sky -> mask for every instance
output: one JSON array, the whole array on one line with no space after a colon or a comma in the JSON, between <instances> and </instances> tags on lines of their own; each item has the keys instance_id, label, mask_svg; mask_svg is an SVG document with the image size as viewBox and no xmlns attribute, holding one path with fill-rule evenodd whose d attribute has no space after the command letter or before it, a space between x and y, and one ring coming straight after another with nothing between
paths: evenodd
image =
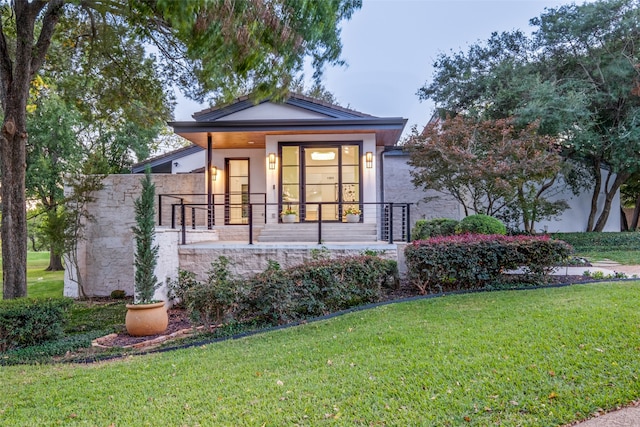
<instances>
[{"instance_id":1,"label":"sky","mask_svg":"<svg viewBox=\"0 0 640 427\"><path fill-rule=\"evenodd\" d=\"M348 66L325 68L323 86L334 95L340 105L377 117L401 117L409 119L403 135L408 134L412 126L423 127L432 115L435 106L429 101L420 101L417 95L418 90L431 80L434 73L432 65L439 54L466 51L469 45L487 40L494 31L500 32L518 29L529 32L535 29L529 25L529 20L542 14L546 8L556 8L572 1L536 0L363 0L363 7L354 14L351 20L342 23L342 58L347 62ZM190 121L192 113L208 107L179 98L174 117L179 121Z\"/></svg>"}]
</instances>

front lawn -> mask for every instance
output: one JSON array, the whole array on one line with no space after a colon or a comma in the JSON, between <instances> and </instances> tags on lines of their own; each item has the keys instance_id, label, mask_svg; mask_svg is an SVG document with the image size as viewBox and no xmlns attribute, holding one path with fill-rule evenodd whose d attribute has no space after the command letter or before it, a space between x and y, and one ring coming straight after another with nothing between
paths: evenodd
<instances>
[{"instance_id":1,"label":"front lawn","mask_svg":"<svg viewBox=\"0 0 640 427\"><path fill-rule=\"evenodd\" d=\"M417 425L524 426L559 425L581 419L602 408L612 408L640 397L640 312L637 308L640 294L640 281L569 286L562 288L458 295L389 305L328 320L245 338L160 354L134 357L92 365L52 365L3 367L0 371L3 392L0 396L0 425L267 425Z\"/></svg>"},{"instance_id":2,"label":"front lawn","mask_svg":"<svg viewBox=\"0 0 640 427\"><path fill-rule=\"evenodd\" d=\"M45 271L49 264L49 252L30 252L27 253L27 295L31 298L50 298L61 297L63 293L64 280L64 271ZM0 281L2 277L2 261L0 256Z\"/></svg>"}]
</instances>

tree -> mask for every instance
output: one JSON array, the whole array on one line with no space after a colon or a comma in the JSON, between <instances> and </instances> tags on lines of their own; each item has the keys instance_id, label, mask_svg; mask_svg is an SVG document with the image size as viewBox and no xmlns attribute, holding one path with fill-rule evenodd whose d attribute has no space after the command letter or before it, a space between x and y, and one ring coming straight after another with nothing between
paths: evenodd
<instances>
[{"instance_id":1,"label":"tree","mask_svg":"<svg viewBox=\"0 0 640 427\"><path fill-rule=\"evenodd\" d=\"M516 117L519 124L539 121L539 132L554 136L563 144L564 154L589 166L592 176L592 201L587 231L601 231L605 226L616 191L636 171L640 171L640 70L637 59L640 55L640 12L637 0L602 0L581 5L570 5L548 10L530 22L538 28L530 38L520 32L494 33L486 43L473 44L466 53L439 56L435 63L436 71L433 81L419 90L419 97L433 99L443 111L481 115L486 118ZM599 209L598 198L603 190L605 194L604 206ZM603 167L608 167L614 174L602 175Z\"/></svg>"},{"instance_id":2,"label":"tree","mask_svg":"<svg viewBox=\"0 0 640 427\"><path fill-rule=\"evenodd\" d=\"M44 218L41 225L50 251L50 260L47 270L52 271L62 270L62 249L59 237L61 230L61 205L64 198L63 183L63 177L68 174L76 173L83 155L78 145L74 129L79 123L79 114L67 106L54 94L44 88L40 94L35 104L31 104L27 122L27 129L30 137L28 141L27 152L26 191L28 197L36 200L41 207L41 213Z\"/></svg>"},{"instance_id":3,"label":"tree","mask_svg":"<svg viewBox=\"0 0 640 427\"><path fill-rule=\"evenodd\" d=\"M284 94L293 75L301 71L306 57L311 55L317 79L326 63L339 64L341 51L339 22L350 17L361 5L361 0L316 1L306 0L295 1L277 0L266 2L258 0L228 1L183 0L179 1L155 0L133 2L122 0L73 2L65 0L16 0L0 5L0 101L4 115L0 137L1 198L3 207L1 228L3 267L3 298L14 298L26 295L26 243L25 174L27 135L26 110L31 82L45 62L56 29L67 12L87 14L93 42L111 43L107 36L121 33L100 31L124 24L135 31L127 35L156 45L162 58L163 72L173 76L175 82L190 96L200 100L209 95L223 97L240 84L254 89L257 96Z\"/></svg>"},{"instance_id":4,"label":"tree","mask_svg":"<svg viewBox=\"0 0 640 427\"><path fill-rule=\"evenodd\" d=\"M415 168L411 172L414 185L450 194L463 206L466 216L473 212L510 219L514 225L529 233L535 233L535 221L552 217L568 207L565 201L550 201L548 197L550 189L559 178L564 163L552 138L538 135L536 123L519 130L512 121L507 119L480 121L461 115L441 121L432 121L420 135L416 131L405 145L410 154L409 164Z\"/></svg>"}]
</instances>

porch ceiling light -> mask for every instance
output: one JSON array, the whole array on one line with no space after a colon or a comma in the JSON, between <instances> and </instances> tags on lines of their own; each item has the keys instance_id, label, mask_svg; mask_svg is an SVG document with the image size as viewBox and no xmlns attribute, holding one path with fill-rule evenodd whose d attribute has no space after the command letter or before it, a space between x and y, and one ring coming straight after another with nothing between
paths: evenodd
<instances>
[{"instance_id":1,"label":"porch ceiling light","mask_svg":"<svg viewBox=\"0 0 640 427\"><path fill-rule=\"evenodd\" d=\"M269 153L268 158L269 168L270 170L274 170L276 165L276 154L274 153Z\"/></svg>"},{"instance_id":2,"label":"porch ceiling light","mask_svg":"<svg viewBox=\"0 0 640 427\"><path fill-rule=\"evenodd\" d=\"M327 152L321 152L313 151L311 154L311 158L312 160L321 161L327 161L334 160L335 158L335 152L331 151Z\"/></svg>"},{"instance_id":3,"label":"porch ceiling light","mask_svg":"<svg viewBox=\"0 0 640 427\"><path fill-rule=\"evenodd\" d=\"M373 154L371 151L367 151L365 155L366 164L366 168L372 168L373 162Z\"/></svg>"},{"instance_id":4,"label":"porch ceiling light","mask_svg":"<svg viewBox=\"0 0 640 427\"><path fill-rule=\"evenodd\" d=\"M215 181L216 181L218 171L216 166L212 166L211 168L211 172L212 180Z\"/></svg>"}]
</instances>

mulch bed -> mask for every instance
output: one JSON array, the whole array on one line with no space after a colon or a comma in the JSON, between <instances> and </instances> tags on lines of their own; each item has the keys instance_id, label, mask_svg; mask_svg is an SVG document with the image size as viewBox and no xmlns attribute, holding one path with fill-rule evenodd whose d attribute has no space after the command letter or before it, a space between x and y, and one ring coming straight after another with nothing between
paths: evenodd
<instances>
[{"instance_id":1,"label":"mulch bed","mask_svg":"<svg viewBox=\"0 0 640 427\"><path fill-rule=\"evenodd\" d=\"M117 347L123 348L146 349L157 346L167 341L189 335L195 333L196 329L190 322L188 315L184 309L168 309L169 321L168 328L164 333L157 335L142 337L134 337L129 335L126 331L105 336L94 341L94 346L98 347L107 348ZM397 289L390 290L383 295L382 301L391 301L414 297L420 295L415 287L410 285L404 280ZM547 278L551 285L555 284L584 282L590 279L583 276L551 276ZM514 281L518 282L517 276L514 276ZM198 329L202 330L202 325Z\"/></svg>"}]
</instances>

